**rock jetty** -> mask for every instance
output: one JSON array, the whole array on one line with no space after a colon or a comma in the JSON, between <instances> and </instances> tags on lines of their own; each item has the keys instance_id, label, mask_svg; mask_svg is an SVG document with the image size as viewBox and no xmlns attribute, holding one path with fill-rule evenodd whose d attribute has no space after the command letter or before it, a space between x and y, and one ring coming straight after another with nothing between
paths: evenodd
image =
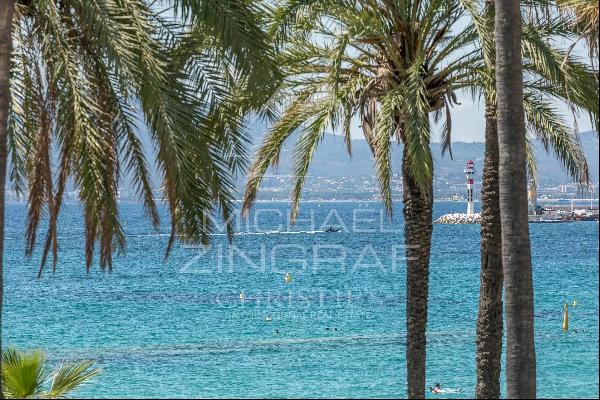
<instances>
[{"instance_id":1,"label":"rock jetty","mask_svg":"<svg viewBox=\"0 0 600 400\"><path fill-rule=\"evenodd\" d=\"M480 223L480 214L478 213L473 214L469 215L462 213L455 213L451 214L445 214L433 222L439 224L476 224Z\"/></svg>"}]
</instances>

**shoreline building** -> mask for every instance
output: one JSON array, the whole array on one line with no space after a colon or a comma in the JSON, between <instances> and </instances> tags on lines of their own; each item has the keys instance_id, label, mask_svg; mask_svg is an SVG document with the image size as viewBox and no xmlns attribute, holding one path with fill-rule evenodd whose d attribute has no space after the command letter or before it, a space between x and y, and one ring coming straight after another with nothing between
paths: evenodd
<instances>
[{"instance_id":1,"label":"shoreline building","mask_svg":"<svg viewBox=\"0 0 600 400\"><path fill-rule=\"evenodd\" d=\"M474 166L474 162L468 159L466 167L464 171L467 181L467 215L470 216L474 214L474 200L473 196L474 174L475 173Z\"/></svg>"}]
</instances>

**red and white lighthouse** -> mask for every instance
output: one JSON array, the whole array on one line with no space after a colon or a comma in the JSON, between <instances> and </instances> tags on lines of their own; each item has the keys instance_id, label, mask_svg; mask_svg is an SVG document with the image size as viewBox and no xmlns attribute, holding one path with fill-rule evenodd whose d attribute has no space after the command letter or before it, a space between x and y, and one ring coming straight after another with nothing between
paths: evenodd
<instances>
[{"instance_id":1,"label":"red and white lighthouse","mask_svg":"<svg viewBox=\"0 0 600 400\"><path fill-rule=\"evenodd\" d=\"M475 171L474 170L474 163L472 160L468 160L465 170L464 170L467 181L467 215L474 215L474 202L473 193L474 175Z\"/></svg>"}]
</instances>

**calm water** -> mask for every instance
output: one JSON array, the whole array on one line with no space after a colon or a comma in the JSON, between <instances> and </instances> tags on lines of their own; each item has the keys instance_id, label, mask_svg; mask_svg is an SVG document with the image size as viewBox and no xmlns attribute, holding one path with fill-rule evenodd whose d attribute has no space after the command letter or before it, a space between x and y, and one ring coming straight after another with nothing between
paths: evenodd
<instances>
[{"instance_id":1,"label":"calm water","mask_svg":"<svg viewBox=\"0 0 600 400\"><path fill-rule=\"evenodd\" d=\"M52 361L95 357L105 372L78 394L85 397L396 397L405 395L405 289L401 209L397 209L392 223L381 217L379 204L305 203L297 226L287 227L287 204L260 205L229 248L224 236L216 236L211 250L176 247L171 257L163 263L166 232L157 233L149 228L140 205L122 204L128 243L127 255L117 258L113 275L104 275L95 270L87 276L84 269L82 223L77 205L67 206L60 225L59 272L35 279L39 254L30 261L23 257L23 230L26 209L21 203L7 206L6 305L3 333L5 342L20 348L44 348ZM598 257L598 224L594 222L531 225L534 265L539 395L543 397L598 397L599 350ZM438 382L449 388L464 388L461 397L473 395L475 336L479 279L479 225L467 226L435 226L432 250L427 378L429 385ZM562 302L577 300L578 306L571 311L571 333L561 332ZM464 203L438 203L434 215L463 211ZM319 232L323 226L344 224L348 231L327 234ZM286 285L284 275L291 272L293 281Z\"/></svg>"}]
</instances>

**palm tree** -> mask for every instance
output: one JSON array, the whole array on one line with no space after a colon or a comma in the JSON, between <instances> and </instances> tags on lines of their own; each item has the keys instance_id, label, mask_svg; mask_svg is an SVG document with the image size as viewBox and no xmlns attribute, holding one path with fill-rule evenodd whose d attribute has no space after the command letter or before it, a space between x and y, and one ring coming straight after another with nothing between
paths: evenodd
<instances>
[{"instance_id":1,"label":"palm tree","mask_svg":"<svg viewBox=\"0 0 600 400\"><path fill-rule=\"evenodd\" d=\"M481 256L480 287L477 327L476 378L477 376L476 398L500 398L500 379L503 329L502 308L502 298L503 276L501 257L501 228L498 197L498 172L497 165L498 155L496 113L494 107L486 107L485 148L482 184L480 225L481 235L480 252Z\"/></svg>"},{"instance_id":2,"label":"palm tree","mask_svg":"<svg viewBox=\"0 0 600 400\"><path fill-rule=\"evenodd\" d=\"M536 398L536 359L534 339L534 313L532 271L528 221L527 194L526 145L523 86L523 72L521 50L522 24L520 2L516 0L499 1L495 6L496 61L497 117L499 152L499 191L502 231L502 256L505 286L505 305L507 325L506 377L508 398Z\"/></svg>"},{"instance_id":3,"label":"palm tree","mask_svg":"<svg viewBox=\"0 0 600 400\"><path fill-rule=\"evenodd\" d=\"M464 14L457 1L417 1L401 3L393 2L339 0L335 1L292 1L285 3L275 11L273 30L281 32L282 52L280 58L285 78L277 99L284 98L283 113L263 141L249 174L243 209L247 213L255 198L263 176L270 166L276 163L283 144L297 130L302 131L295 148L294 163L295 181L292 194L292 219L297 215L302 187L311 159L327 128L343 128L350 153L350 124L354 115L360 118L363 132L374 154L378 178L385 207L391 215L390 160L393 139L404 143L402 171L404 188L403 192L407 267L407 357L408 397L424 398L429 261L432 229L432 188L433 166L430 148L430 114L450 118L450 107L455 101L453 89L460 87L482 61L479 50L471 48L478 36L471 26L463 29L457 23ZM446 123L448 137L450 123Z\"/></svg>"},{"instance_id":4,"label":"palm tree","mask_svg":"<svg viewBox=\"0 0 600 400\"><path fill-rule=\"evenodd\" d=\"M170 213L171 233L166 252L172 248L175 239L206 243L219 213L228 221L227 233L233 232L231 218L234 177L246 164L244 114L260 103L275 77L266 35L260 28L260 5L240 0L176 0L157 3L150 0L88 0L3 2L0 18L0 171L5 171L7 146L11 162L10 178L18 192L28 194L28 219L26 235L26 254L31 255L36 245L40 219L47 215L49 223L43 242L39 275L43 273L48 257L52 253L52 270L56 269L58 242L57 222L67 183L71 181L80 192L85 226L85 264L88 272L98 250L100 270L112 271L112 253L125 250L125 237L120 221L117 200L118 187L126 177L131 179L151 221L158 228L159 220L151 178L140 135L145 129L156 152L156 165ZM5 225L0 219L0 240ZM0 191L4 195L4 183Z\"/></svg>"},{"instance_id":5,"label":"palm tree","mask_svg":"<svg viewBox=\"0 0 600 400\"><path fill-rule=\"evenodd\" d=\"M10 175L18 191L29 191L29 216L27 230L27 251L30 255L35 246L39 221L44 212L49 214L50 225L46 233L40 273L51 248L56 266L57 232L56 221L62 202L67 179L72 178L80 192L86 230L86 268L91 266L95 244L99 245L100 267L112 269L112 250L124 250L124 236L117 209L117 189L124 176L121 166L132 175L149 217L156 227L159 223L148 166L137 127L141 124L149 128L149 137L157 151L157 162L171 216L171 246L177 234L184 240L207 242L215 214L219 208L227 221L231 211L232 171L241 170L244 160L243 144L245 140L241 110L236 108L235 96L248 95L243 80L240 89L232 87L238 75L252 74L254 86L265 61L260 62L260 54L267 48L253 8L240 1L230 1L228 9L210 1L178 1L173 3L176 18L164 16L165 10L155 11L149 2L138 0L95 2L42 0L19 5L16 10L11 88L13 99L9 123L8 144L12 162ZM52 150L58 153L57 168L52 169ZM221 69L233 69L231 73L219 73Z\"/></svg>"},{"instance_id":6,"label":"palm tree","mask_svg":"<svg viewBox=\"0 0 600 400\"><path fill-rule=\"evenodd\" d=\"M0 365L3 365L2 354L2 314L4 293L3 292L4 285L3 278L4 230L4 216L6 165L7 153L6 149L7 137L7 123L10 104L9 84L11 47L12 43L11 38L12 23L14 8L14 0L6 0L0 10ZM3 398L2 389L2 374L0 374L0 398Z\"/></svg>"},{"instance_id":7,"label":"palm tree","mask_svg":"<svg viewBox=\"0 0 600 400\"><path fill-rule=\"evenodd\" d=\"M524 83L526 94L525 109L527 129L541 139L547 151L554 152L574 180L583 184L588 182L588 166L576 136L572 135L561 117L544 98L550 98L570 102L571 97L575 99L574 107L589 112L596 123L598 119L598 96L594 89L595 71L558 49L552 47L552 38L573 39L572 31L568 30L569 22L560 16L544 20L528 21L523 38L523 57L526 61L524 67L528 73L528 78ZM488 3L481 12L471 1L462 1L470 13L480 36L481 47L485 54L486 67L482 72L480 87L476 89L482 92L486 104L485 153L482 190L481 237L481 276L479 308L477 327L477 378L476 397L481 398L500 398L500 375L502 344L502 299L503 277L501 257L501 228L498 187L498 147L494 75L493 4ZM535 178L535 161L528 145L527 161L531 176Z\"/></svg>"},{"instance_id":8,"label":"palm tree","mask_svg":"<svg viewBox=\"0 0 600 400\"><path fill-rule=\"evenodd\" d=\"M44 353L40 351L21 352L15 349L10 348L4 351L1 373L4 381L3 392L4 397L10 399L45 398L55 399L64 398L71 392L79 388L101 372L91 360L73 363L65 363L61 365L53 372L49 370Z\"/></svg>"}]
</instances>

